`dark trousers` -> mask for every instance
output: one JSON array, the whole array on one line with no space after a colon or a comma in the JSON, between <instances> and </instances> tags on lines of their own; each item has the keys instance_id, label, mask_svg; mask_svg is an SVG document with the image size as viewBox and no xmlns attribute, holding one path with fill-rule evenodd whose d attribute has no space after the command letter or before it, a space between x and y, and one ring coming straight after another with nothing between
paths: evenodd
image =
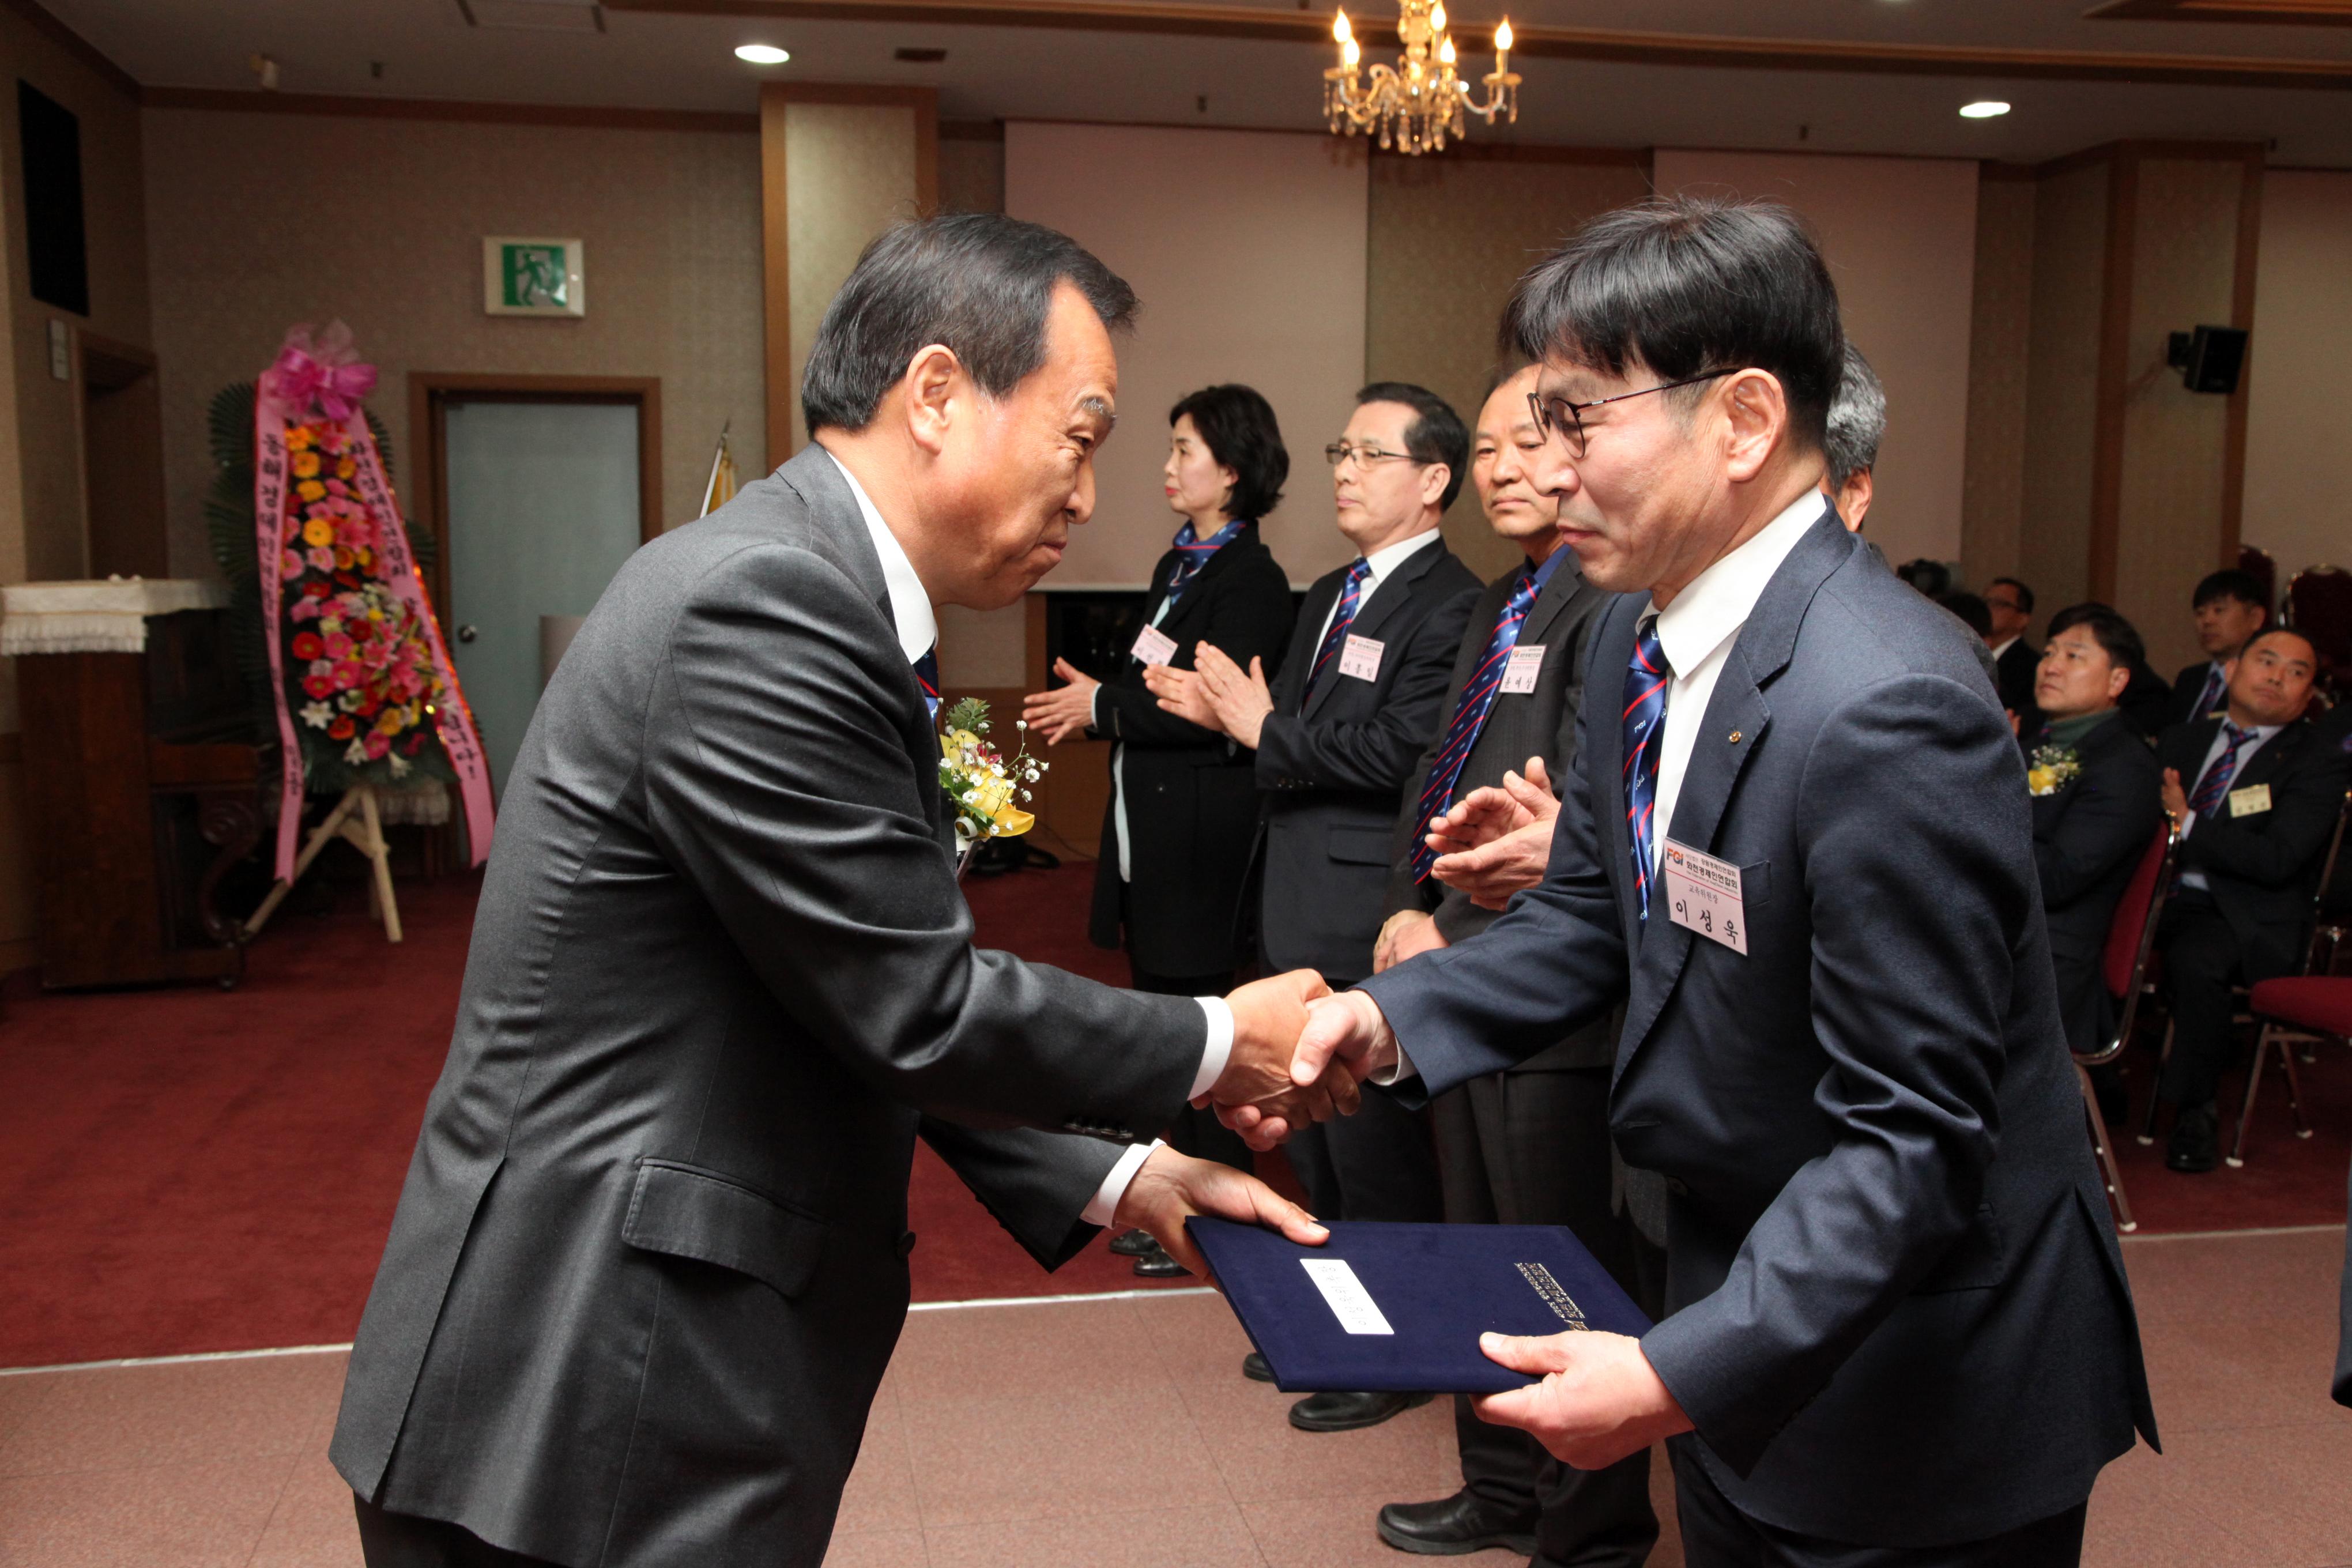
<instances>
[{"instance_id":1,"label":"dark trousers","mask_svg":"<svg viewBox=\"0 0 2352 1568\"><path fill-rule=\"evenodd\" d=\"M2212 899L2195 889L2183 889L2168 903L2160 919L2158 942L2172 1012L2172 1047L2158 1090L2162 1100L2185 1107L2212 1103L2234 1039L2232 985L2243 980L2243 964L2236 938Z\"/></svg>"},{"instance_id":2,"label":"dark trousers","mask_svg":"<svg viewBox=\"0 0 2352 1568\"><path fill-rule=\"evenodd\" d=\"M556 1568L545 1561L494 1547L454 1523L383 1510L355 1496L354 1500L362 1554L367 1568Z\"/></svg>"},{"instance_id":3,"label":"dark trousers","mask_svg":"<svg viewBox=\"0 0 2352 1568\"><path fill-rule=\"evenodd\" d=\"M1664 1252L1641 1239L1612 1206L1612 1167L1607 1114L1610 1069L1595 1068L1500 1074L1470 1081L1439 1097L1431 1106L1446 1220L1455 1224L1562 1225L1574 1232L1648 1312L1659 1315ZM1455 1395L1455 1426L1465 1487L1513 1518L1534 1520L1537 1549L1531 1568L1640 1568L1661 1532L1649 1496L1650 1453L1645 1449L1600 1471L1580 1471L1557 1461L1528 1432L1480 1421L1465 1396Z\"/></svg>"},{"instance_id":4,"label":"dark trousers","mask_svg":"<svg viewBox=\"0 0 2352 1568\"><path fill-rule=\"evenodd\" d=\"M1858 1546L1808 1536L1765 1524L1740 1511L1721 1493L1693 1452L1693 1438L1671 1439L1684 1556L1688 1568L2070 1568L2080 1562L2087 1502L1996 1536L1947 1546L1918 1548Z\"/></svg>"},{"instance_id":5,"label":"dark trousers","mask_svg":"<svg viewBox=\"0 0 2352 1568\"><path fill-rule=\"evenodd\" d=\"M1283 1147L1308 1198L1308 1208L1320 1219L1434 1223L1444 1218L1443 1196L1427 1114L1406 1110L1383 1091L1367 1088L1357 1113L1295 1131ZM1335 993L1355 983L1334 978L1328 981Z\"/></svg>"},{"instance_id":6,"label":"dark trousers","mask_svg":"<svg viewBox=\"0 0 2352 1568\"><path fill-rule=\"evenodd\" d=\"M1168 1142L1179 1152L1193 1157L1218 1162L1245 1173L1254 1172L1254 1155L1241 1137L1223 1125L1213 1110L1185 1107L1163 1132ZM1136 963L1130 952L1130 988L1146 994L1178 996L1224 996L1235 987L1236 970L1192 976L1169 976L1148 972Z\"/></svg>"}]
</instances>

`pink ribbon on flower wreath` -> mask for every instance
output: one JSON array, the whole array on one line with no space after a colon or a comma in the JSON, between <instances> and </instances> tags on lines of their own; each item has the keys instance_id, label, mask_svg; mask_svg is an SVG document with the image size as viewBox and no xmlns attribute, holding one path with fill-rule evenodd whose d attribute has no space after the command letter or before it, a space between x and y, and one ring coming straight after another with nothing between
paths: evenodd
<instances>
[{"instance_id":1,"label":"pink ribbon on flower wreath","mask_svg":"<svg viewBox=\"0 0 2352 1568\"><path fill-rule=\"evenodd\" d=\"M263 619L281 742L281 797L274 874L281 881L292 880L305 784L301 748L287 693L284 670L282 580L278 567L293 521L287 503L290 477L285 430L319 414L341 425L356 468L354 485L377 523L376 576L415 615L426 638L443 689L435 712L436 731L457 776L474 865L487 859L495 826L490 781L476 723L466 702L429 597L416 574L401 516L359 402L376 384L375 369L354 359L349 330L337 321L314 340L306 325L290 329L276 362L258 380L256 405L256 504Z\"/></svg>"}]
</instances>

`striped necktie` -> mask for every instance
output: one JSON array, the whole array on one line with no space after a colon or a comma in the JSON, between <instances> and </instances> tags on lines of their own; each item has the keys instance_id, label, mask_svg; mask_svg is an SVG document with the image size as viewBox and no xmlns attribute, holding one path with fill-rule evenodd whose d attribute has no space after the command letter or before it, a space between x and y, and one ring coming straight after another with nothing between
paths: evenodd
<instances>
[{"instance_id":1,"label":"striped necktie","mask_svg":"<svg viewBox=\"0 0 2352 1568\"><path fill-rule=\"evenodd\" d=\"M1249 521L1237 519L1228 522L1208 540L1199 541L1194 524L1189 521L1180 528L1171 545L1179 556L1166 591L1165 603L1172 607L1185 588L1220 548L1240 535L1250 524Z\"/></svg>"},{"instance_id":2,"label":"striped necktie","mask_svg":"<svg viewBox=\"0 0 2352 1568\"><path fill-rule=\"evenodd\" d=\"M1490 713L1522 626L1538 593L1533 571L1523 566L1501 611L1480 661L1465 684L1456 710L1433 762L1417 805L1417 828L1414 839L1415 880L1427 880L1436 855L1425 843L1432 822L1448 805L1468 755Z\"/></svg>"},{"instance_id":3,"label":"striped necktie","mask_svg":"<svg viewBox=\"0 0 2352 1568\"><path fill-rule=\"evenodd\" d=\"M2252 731L2242 729L2225 719L2222 729L2226 741L2224 748L2200 778L2189 803L2190 811L2200 816L2208 815L2219 806L2236 771L2241 749L2252 736Z\"/></svg>"},{"instance_id":4,"label":"striped necktie","mask_svg":"<svg viewBox=\"0 0 2352 1568\"><path fill-rule=\"evenodd\" d=\"M929 717L936 721L941 703L939 684L939 667L935 644L915 660L912 667L922 691Z\"/></svg>"},{"instance_id":5,"label":"striped necktie","mask_svg":"<svg viewBox=\"0 0 2352 1568\"><path fill-rule=\"evenodd\" d=\"M2196 706L2188 717L2189 721L2205 717L2214 712L2222 705L2226 688L2222 670L2218 665L2210 669L2206 683Z\"/></svg>"},{"instance_id":6,"label":"striped necktie","mask_svg":"<svg viewBox=\"0 0 2352 1568\"><path fill-rule=\"evenodd\" d=\"M1645 922L1650 905L1650 889L1655 863L1654 814L1663 727L1672 671L1664 657L1654 615L1641 625L1623 687L1624 704L1622 717L1624 789L1639 914Z\"/></svg>"},{"instance_id":7,"label":"striped necktie","mask_svg":"<svg viewBox=\"0 0 2352 1568\"><path fill-rule=\"evenodd\" d=\"M1316 691L1328 666L1344 645L1360 605L1361 586L1371 572L1368 560L1359 557L1349 568L1329 625L1312 666L1302 694L1302 706Z\"/></svg>"}]
</instances>

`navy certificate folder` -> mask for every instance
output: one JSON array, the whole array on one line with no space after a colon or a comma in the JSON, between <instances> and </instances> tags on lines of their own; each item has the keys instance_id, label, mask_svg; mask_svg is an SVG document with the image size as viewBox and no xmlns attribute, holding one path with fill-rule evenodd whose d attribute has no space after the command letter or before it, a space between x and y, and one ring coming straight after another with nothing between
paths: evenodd
<instances>
[{"instance_id":1,"label":"navy certificate folder","mask_svg":"<svg viewBox=\"0 0 2352 1568\"><path fill-rule=\"evenodd\" d=\"M1571 1232L1564 1227L1360 1222L1333 1223L1325 1247L1304 1247L1255 1226L1196 1216L1185 1222L1243 1326L1286 1393L1344 1390L1495 1393L1538 1381L1490 1361L1478 1348L1482 1331L1537 1337L1581 1329L1640 1336L1652 1325Z\"/></svg>"}]
</instances>

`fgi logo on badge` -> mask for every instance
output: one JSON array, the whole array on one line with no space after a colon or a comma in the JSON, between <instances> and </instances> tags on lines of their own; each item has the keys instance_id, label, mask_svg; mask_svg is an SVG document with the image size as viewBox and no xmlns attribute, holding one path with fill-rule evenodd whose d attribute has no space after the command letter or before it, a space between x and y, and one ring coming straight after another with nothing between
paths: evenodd
<instances>
[{"instance_id":1,"label":"fgi logo on badge","mask_svg":"<svg viewBox=\"0 0 2352 1568\"><path fill-rule=\"evenodd\" d=\"M1739 868L1667 838L1661 853L1670 920L1745 956L1748 950Z\"/></svg>"}]
</instances>

